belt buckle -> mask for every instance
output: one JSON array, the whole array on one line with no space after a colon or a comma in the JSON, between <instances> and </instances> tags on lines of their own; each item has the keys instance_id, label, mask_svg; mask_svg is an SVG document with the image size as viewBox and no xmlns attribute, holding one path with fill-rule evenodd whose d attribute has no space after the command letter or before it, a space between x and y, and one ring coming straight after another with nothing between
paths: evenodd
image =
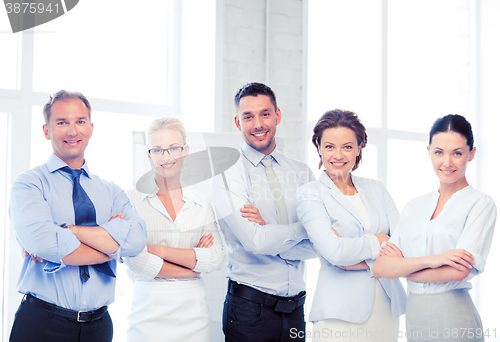
<instances>
[{"instance_id":1,"label":"belt buckle","mask_svg":"<svg viewBox=\"0 0 500 342\"><path fill-rule=\"evenodd\" d=\"M78 311L77 316L77 322L82 323L88 322L85 320L80 319L80 315L83 314L87 313L87 311Z\"/></svg>"},{"instance_id":2,"label":"belt buckle","mask_svg":"<svg viewBox=\"0 0 500 342\"><path fill-rule=\"evenodd\" d=\"M296 305L295 301L289 300L285 301L281 300L279 300L276 305L274 309L276 312L290 313L295 309Z\"/></svg>"}]
</instances>

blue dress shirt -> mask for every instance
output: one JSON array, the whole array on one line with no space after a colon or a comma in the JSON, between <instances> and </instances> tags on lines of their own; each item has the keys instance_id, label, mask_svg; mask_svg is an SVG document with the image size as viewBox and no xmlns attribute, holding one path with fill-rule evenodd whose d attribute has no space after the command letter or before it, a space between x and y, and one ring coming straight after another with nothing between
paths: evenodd
<instances>
[{"instance_id":1,"label":"blue dress shirt","mask_svg":"<svg viewBox=\"0 0 500 342\"><path fill-rule=\"evenodd\" d=\"M245 143L241 150L241 157L236 164L224 173L213 178L211 195L219 216L221 228L225 238L229 258L228 265L228 277L236 282L247 285L267 293L282 296L293 296L305 289L304 272L304 259L316 257L306 233L296 214L295 195L297 188L315 179L308 165L289 159L275 150L267 157ZM275 205L267 179L265 168L261 162L262 158L273 158L272 166L280 186L285 202L289 225L279 225ZM267 225L262 226L242 217L240 210L247 203L257 208Z\"/></svg>"},{"instance_id":2,"label":"blue dress shirt","mask_svg":"<svg viewBox=\"0 0 500 342\"><path fill-rule=\"evenodd\" d=\"M59 169L68 165L53 153L46 164L31 169L18 176L12 186L10 204L10 218L19 243L23 249L33 255L45 259L43 263L34 263L30 257L25 258L18 284L18 291L68 309L87 311L96 309L114 302L115 278L104 275L93 268L89 268L90 278L85 284L80 280L79 267L63 264L62 259L80 247L80 242L70 230L61 228L60 224L74 225L75 218L72 197L73 182L70 175ZM85 162L83 166L85 176L81 175L81 184L95 206L97 224L108 232L119 245L117 252L108 255L114 259L109 262L112 269L116 275L116 261L122 262L122 257L138 255L143 249L146 241L146 231L144 222L133 209L126 195L117 185L90 174L88 166ZM118 218L108 222L111 217L119 213L126 215L124 220Z\"/></svg>"},{"instance_id":3,"label":"blue dress shirt","mask_svg":"<svg viewBox=\"0 0 500 342\"><path fill-rule=\"evenodd\" d=\"M375 296L375 282L379 281L390 300L392 316L396 318L405 312L406 296L400 280L375 279L371 270L380 250L380 244L375 234L390 235L395 228L399 218L399 213L390 195L383 184L376 180L351 176L354 185L367 210L371 226L371 235L365 235L364 222L357 211L340 191L326 173L322 172L318 180L305 185L297 191L297 209L298 215L316 249L322 256L317 286L309 317L311 321L330 319L338 319L354 323L363 323L369 318L373 308ZM364 260L371 269L353 271L341 269L335 265L346 266L357 264ZM337 237L331 228L335 229L342 237Z\"/></svg>"}]
</instances>

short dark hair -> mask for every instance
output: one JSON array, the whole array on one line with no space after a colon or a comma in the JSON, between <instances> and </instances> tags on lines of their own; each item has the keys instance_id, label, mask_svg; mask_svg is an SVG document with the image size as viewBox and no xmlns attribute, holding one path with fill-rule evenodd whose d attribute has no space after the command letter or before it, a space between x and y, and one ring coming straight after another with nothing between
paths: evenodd
<instances>
[{"instance_id":1,"label":"short dark hair","mask_svg":"<svg viewBox=\"0 0 500 342\"><path fill-rule=\"evenodd\" d=\"M240 102L241 98L248 96L252 96L265 95L269 97L272 104L273 104L275 111L277 108L277 103L275 94L273 90L269 87L261 83L252 82L254 83L249 83L245 85L239 90L235 96L234 100L236 108L238 107Z\"/></svg>"},{"instance_id":2,"label":"short dark hair","mask_svg":"<svg viewBox=\"0 0 500 342\"><path fill-rule=\"evenodd\" d=\"M456 114L450 114L437 119L434 123L430 131L429 136L429 145L431 144L433 136L439 133L451 131L461 134L466 140L470 150L472 150L474 146L474 139L471 125L463 116Z\"/></svg>"},{"instance_id":3,"label":"short dark hair","mask_svg":"<svg viewBox=\"0 0 500 342\"><path fill-rule=\"evenodd\" d=\"M335 109L324 113L317 122L313 130L312 142L317 149L319 150L323 133L326 129L331 128L344 127L352 130L355 134L358 146L361 148L359 154L356 158L352 171L356 170L359 166L362 159L362 149L367 145L367 138L366 129L359 119L356 113L347 110ZM323 164L320 158L319 167Z\"/></svg>"},{"instance_id":4,"label":"short dark hair","mask_svg":"<svg viewBox=\"0 0 500 342\"><path fill-rule=\"evenodd\" d=\"M84 95L79 92L73 92L65 90L59 90L50 96L49 99L43 108L43 113L46 125L48 124L50 119L51 111L51 107L58 101L66 101L72 99L78 99L82 101L88 110L89 119L90 119L92 108L89 101Z\"/></svg>"}]
</instances>

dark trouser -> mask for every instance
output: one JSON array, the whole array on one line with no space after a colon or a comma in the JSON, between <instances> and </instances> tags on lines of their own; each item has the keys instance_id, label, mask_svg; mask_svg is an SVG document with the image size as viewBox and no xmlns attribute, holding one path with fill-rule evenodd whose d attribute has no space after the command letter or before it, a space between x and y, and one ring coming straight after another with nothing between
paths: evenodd
<instances>
[{"instance_id":1,"label":"dark trouser","mask_svg":"<svg viewBox=\"0 0 500 342\"><path fill-rule=\"evenodd\" d=\"M53 314L46 310L36 306L28 302L23 299L16 314L9 341L12 342L39 342L43 341L54 342L111 342L113 334L113 327L111 319L107 311L100 319L89 322L80 323L75 321L71 321L67 318Z\"/></svg>"},{"instance_id":2,"label":"dark trouser","mask_svg":"<svg viewBox=\"0 0 500 342\"><path fill-rule=\"evenodd\" d=\"M278 312L271 307L251 301L235 295L228 293L224 304L223 317L223 330L226 342L257 342L305 341L305 338L298 338L304 336L305 328L303 304L296 308L290 313Z\"/></svg>"}]
</instances>

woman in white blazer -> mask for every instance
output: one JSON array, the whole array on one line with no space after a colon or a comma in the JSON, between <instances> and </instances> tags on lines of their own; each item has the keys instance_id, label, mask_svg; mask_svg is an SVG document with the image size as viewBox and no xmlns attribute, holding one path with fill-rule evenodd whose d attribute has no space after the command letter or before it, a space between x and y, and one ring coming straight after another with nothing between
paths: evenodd
<instances>
[{"instance_id":1,"label":"woman in white blazer","mask_svg":"<svg viewBox=\"0 0 500 342\"><path fill-rule=\"evenodd\" d=\"M365 128L353 111L334 110L325 113L315 125L312 140L321 158L320 164L326 167L317 180L299 188L297 194L297 209L298 215L318 253L322 256L318 282L309 317L314 324L312 335L314 341L398 341L399 316L404 313L406 295L399 280L375 279L372 272L372 267L379 253L381 244L389 239L390 234L397 224L399 213L384 185L379 181L355 176L351 174L360 164L362 156L362 150L366 145L367 137Z\"/></svg>"}]
</instances>

